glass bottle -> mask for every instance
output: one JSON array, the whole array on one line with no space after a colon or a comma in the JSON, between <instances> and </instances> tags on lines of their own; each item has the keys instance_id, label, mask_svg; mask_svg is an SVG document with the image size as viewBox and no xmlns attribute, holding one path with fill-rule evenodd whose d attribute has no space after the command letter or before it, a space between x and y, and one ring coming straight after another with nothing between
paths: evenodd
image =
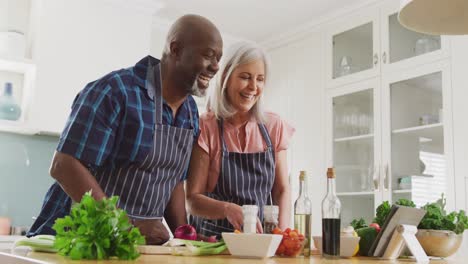
<instances>
[{"instance_id":1,"label":"glass bottle","mask_svg":"<svg viewBox=\"0 0 468 264\"><path fill-rule=\"evenodd\" d=\"M264 211L264 215L263 232L267 234L272 234L274 229L279 226L278 225L279 207L276 205L265 205L263 211Z\"/></svg>"},{"instance_id":2,"label":"glass bottle","mask_svg":"<svg viewBox=\"0 0 468 264\"><path fill-rule=\"evenodd\" d=\"M340 219L341 215L341 203L336 194L335 179L335 174L333 168L327 168L327 193L325 197L322 202L322 255L326 258L339 258L340 254L340 227L341 223Z\"/></svg>"},{"instance_id":3,"label":"glass bottle","mask_svg":"<svg viewBox=\"0 0 468 264\"><path fill-rule=\"evenodd\" d=\"M311 200L308 196L308 191L306 187L306 171L300 171L299 179L300 187L299 192L299 196L295 202L294 213L294 226L300 233L304 235L306 241L304 247L303 253L302 255L306 256L310 256L311 227L312 204Z\"/></svg>"},{"instance_id":4,"label":"glass bottle","mask_svg":"<svg viewBox=\"0 0 468 264\"><path fill-rule=\"evenodd\" d=\"M16 102L13 96L13 90L12 83L8 82L6 84L5 82L4 90L2 96L0 96L0 119L12 120L14 121L19 119L21 115L21 109L17 103Z\"/></svg>"}]
</instances>

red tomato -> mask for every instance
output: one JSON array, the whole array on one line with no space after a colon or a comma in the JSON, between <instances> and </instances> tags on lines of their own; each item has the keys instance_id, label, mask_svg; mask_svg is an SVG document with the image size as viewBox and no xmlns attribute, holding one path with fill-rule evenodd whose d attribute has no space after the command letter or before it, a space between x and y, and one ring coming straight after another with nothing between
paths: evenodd
<instances>
[{"instance_id":1,"label":"red tomato","mask_svg":"<svg viewBox=\"0 0 468 264\"><path fill-rule=\"evenodd\" d=\"M289 234L291 232L291 228L286 228L284 232Z\"/></svg>"},{"instance_id":2,"label":"red tomato","mask_svg":"<svg viewBox=\"0 0 468 264\"><path fill-rule=\"evenodd\" d=\"M280 255L284 254L285 250L285 246L281 243L276 251L276 255Z\"/></svg>"},{"instance_id":3,"label":"red tomato","mask_svg":"<svg viewBox=\"0 0 468 264\"><path fill-rule=\"evenodd\" d=\"M297 238L298 237L298 233L295 231L291 231L289 234L290 237L293 238Z\"/></svg>"},{"instance_id":4,"label":"red tomato","mask_svg":"<svg viewBox=\"0 0 468 264\"><path fill-rule=\"evenodd\" d=\"M299 234L298 237L299 240L302 241L305 239L304 235L303 234Z\"/></svg>"},{"instance_id":5,"label":"red tomato","mask_svg":"<svg viewBox=\"0 0 468 264\"><path fill-rule=\"evenodd\" d=\"M272 232L274 234L282 234L282 230L278 227L277 227L273 229Z\"/></svg>"},{"instance_id":6,"label":"red tomato","mask_svg":"<svg viewBox=\"0 0 468 264\"><path fill-rule=\"evenodd\" d=\"M368 226L371 227L372 227L376 229L377 233L380 232L381 228L380 228L379 224L375 223L372 223Z\"/></svg>"}]
</instances>

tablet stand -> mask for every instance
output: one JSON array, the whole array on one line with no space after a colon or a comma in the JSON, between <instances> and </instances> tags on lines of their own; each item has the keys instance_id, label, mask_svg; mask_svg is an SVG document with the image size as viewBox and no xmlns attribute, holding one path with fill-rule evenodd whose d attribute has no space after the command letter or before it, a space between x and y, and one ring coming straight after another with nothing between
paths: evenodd
<instances>
[{"instance_id":1,"label":"tablet stand","mask_svg":"<svg viewBox=\"0 0 468 264\"><path fill-rule=\"evenodd\" d=\"M387 248L384 253L383 258L386 259L394 259L398 258L401 254L406 245L412 254L415 258L416 262L421 263L428 263L429 259L416 237L417 227L412 225L398 225L395 229L389 243Z\"/></svg>"}]
</instances>

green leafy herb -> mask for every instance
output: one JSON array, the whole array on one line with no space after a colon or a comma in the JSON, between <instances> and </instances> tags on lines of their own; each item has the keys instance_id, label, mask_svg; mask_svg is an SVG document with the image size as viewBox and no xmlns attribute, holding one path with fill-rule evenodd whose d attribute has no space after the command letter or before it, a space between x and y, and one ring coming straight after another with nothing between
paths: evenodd
<instances>
[{"instance_id":1,"label":"green leafy herb","mask_svg":"<svg viewBox=\"0 0 468 264\"><path fill-rule=\"evenodd\" d=\"M120 259L129 260L136 259L139 255L137 249L137 245L145 244L145 240L137 228L133 227L129 222L126 212L116 206L118 198L117 196L96 201L88 191L83 197L80 203L73 205L70 215L57 219L53 227L57 234L54 246L61 255L70 256L73 260L84 259L107 259L114 256Z\"/></svg>"},{"instance_id":2,"label":"green leafy herb","mask_svg":"<svg viewBox=\"0 0 468 264\"><path fill-rule=\"evenodd\" d=\"M378 224L382 227L384 223L386 218L390 212L391 208L391 206L389 202L388 201L384 201L382 204L377 207L376 212L376 216L373 221L373 222Z\"/></svg>"},{"instance_id":3,"label":"green leafy herb","mask_svg":"<svg viewBox=\"0 0 468 264\"><path fill-rule=\"evenodd\" d=\"M391 206L389 202L385 200L382 204L377 207L376 212L376 216L372 222L377 223L381 226L383 226L387 217L391 210ZM402 206L415 207L416 207L415 203L413 201L406 199L400 199L394 204Z\"/></svg>"},{"instance_id":4,"label":"green leafy herb","mask_svg":"<svg viewBox=\"0 0 468 264\"><path fill-rule=\"evenodd\" d=\"M465 229L468 229L468 218L464 210L456 211L446 214L445 208L446 200L442 194L442 198L433 203L429 203L422 207L422 209L426 210L426 213L419 225L418 228L423 229L446 230L452 231L458 234L463 233Z\"/></svg>"},{"instance_id":5,"label":"green leafy herb","mask_svg":"<svg viewBox=\"0 0 468 264\"><path fill-rule=\"evenodd\" d=\"M350 227L351 225L354 229L355 230L365 227L367 227L368 226L363 218L358 219L360 220L355 219L350 223Z\"/></svg>"},{"instance_id":6,"label":"green leafy herb","mask_svg":"<svg viewBox=\"0 0 468 264\"><path fill-rule=\"evenodd\" d=\"M416 206L414 202L410 200L406 199L400 199L394 204L404 206L411 207L415 208Z\"/></svg>"}]
</instances>

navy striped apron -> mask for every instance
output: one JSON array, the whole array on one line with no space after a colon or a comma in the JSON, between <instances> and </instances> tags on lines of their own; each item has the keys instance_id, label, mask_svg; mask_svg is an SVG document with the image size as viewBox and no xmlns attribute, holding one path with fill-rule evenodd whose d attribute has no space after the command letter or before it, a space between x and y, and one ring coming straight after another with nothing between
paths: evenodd
<instances>
[{"instance_id":1,"label":"navy striped apron","mask_svg":"<svg viewBox=\"0 0 468 264\"><path fill-rule=\"evenodd\" d=\"M275 158L271 140L264 124L258 124L259 128L267 146L266 150L262 152L252 153L248 153L228 152L223 133L223 122L221 119L218 123L220 138L222 145L221 169L218 181L213 192L204 194L209 197L218 200L234 203L240 206L245 205L257 205L259 208L259 218L263 222L263 206L268 203L275 176ZM191 216L191 224L195 226L198 232L206 236L210 236L215 235L219 238L222 232L231 232L235 230L226 218L222 219L205 219L195 216Z\"/></svg>"},{"instance_id":2,"label":"navy striped apron","mask_svg":"<svg viewBox=\"0 0 468 264\"><path fill-rule=\"evenodd\" d=\"M121 196L117 205L127 211L129 217L140 219L159 219L163 218L165 209L173 190L178 183L184 179L186 170L190 159L193 141L193 123L192 112L189 105L190 120L192 129L181 128L162 124L162 117L163 109L160 70L160 63L156 66L152 67L148 67L148 79L146 84L148 89L154 90L155 110L155 131L153 135L153 148L143 162L125 167L115 168L108 172L108 169L101 172L96 172L96 178L106 194L110 196L115 195Z\"/></svg>"}]
</instances>

